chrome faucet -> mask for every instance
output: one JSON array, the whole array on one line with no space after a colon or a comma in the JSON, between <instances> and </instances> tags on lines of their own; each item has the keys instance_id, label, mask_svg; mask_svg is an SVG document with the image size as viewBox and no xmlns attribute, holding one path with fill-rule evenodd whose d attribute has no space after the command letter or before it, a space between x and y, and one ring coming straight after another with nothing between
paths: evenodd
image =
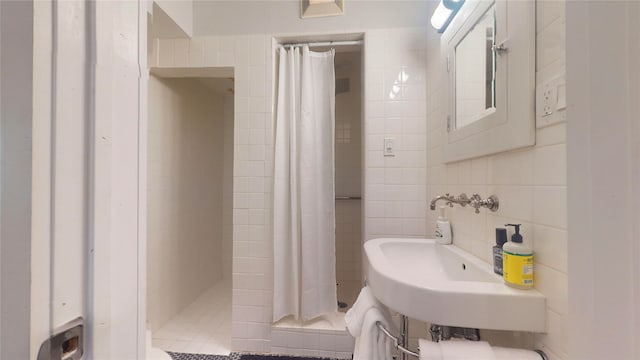
<instances>
[{"instance_id":1,"label":"chrome faucet","mask_svg":"<svg viewBox=\"0 0 640 360\"><path fill-rule=\"evenodd\" d=\"M468 204L475 209L475 214L480 212L479 207L485 207L494 212L498 210L499 206L499 202L498 198L494 195L489 196L487 199L483 199L479 194L475 193L469 198L464 192L457 197L453 196L447 193L447 194L438 196L433 199L430 204L430 209L435 211L436 207L436 203L440 200L445 200L447 205L453 208L453 203L458 204L464 207Z\"/></svg>"},{"instance_id":2,"label":"chrome faucet","mask_svg":"<svg viewBox=\"0 0 640 360\"><path fill-rule=\"evenodd\" d=\"M435 210L437 201L441 200L445 200L447 206L453 207L453 203L458 204L463 207L470 203L470 200L464 192L458 197L452 196L448 193L444 195L438 196L431 201L430 206L430 210Z\"/></svg>"}]
</instances>

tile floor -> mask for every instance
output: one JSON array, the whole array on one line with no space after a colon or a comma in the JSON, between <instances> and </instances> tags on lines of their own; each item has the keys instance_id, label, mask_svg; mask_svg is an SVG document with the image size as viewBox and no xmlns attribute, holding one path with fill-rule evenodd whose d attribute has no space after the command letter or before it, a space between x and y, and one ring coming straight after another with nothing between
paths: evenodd
<instances>
[{"instance_id":1,"label":"tile floor","mask_svg":"<svg viewBox=\"0 0 640 360\"><path fill-rule=\"evenodd\" d=\"M158 330L152 333L152 345L163 350L178 353L186 353L212 355L229 355L231 350L231 324L232 294L230 281L220 281L197 298L194 302L184 309Z\"/></svg>"}]
</instances>

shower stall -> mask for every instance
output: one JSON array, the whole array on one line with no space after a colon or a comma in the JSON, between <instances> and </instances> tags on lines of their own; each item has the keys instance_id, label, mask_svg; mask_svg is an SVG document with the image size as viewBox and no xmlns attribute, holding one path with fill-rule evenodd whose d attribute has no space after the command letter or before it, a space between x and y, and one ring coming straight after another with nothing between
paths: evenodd
<instances>
[{"instance_id":1,"label":"shower stall","mask_svg":"<svg viewBox=\"0 0 640 360\"><path fill-rule=\"evenodd\" d=\"M297 69L290 67L297 55L292 49L298 45L288 45L278 50L279 62L275 72L279 78L276 106L281 112L276 111L276 165L274 181L276 188L274 194L276 206L274 221L278 228L274 233L275 261L274 319L276 328L344 329L344 314L354 303L363 285L362 270L362 100L362 56L360 44L355 41L348 45L335 47L326 43L315 43L308 59L309 50L299 46L297 52L302 55L301 78L297 78ZM330 190L324 188L316 190L330 194L327 208L323 203L322 210L314 209L303 210L302 214L312 214L316 210L312 218L327 221L324 215L331 212L331 236L327 236L334 244L326 244L334 258L330 263L331 269L318 264L309 257L305 263L305 246L310 247L326 238L305 237L304 230L316 225L308 216L296 217L295 199L306 199L293 187L298 182L303 185L310 180L290 175L307 172L322 175L321 183L333 185ZM312 268L325 274L334 273L329 276L336 286L331 289L327 286L323 291L332 291L334 296L333 307L323 298L324 308L320 316L304 309L309 299L303 296L316 289L311 281L301 285L305 290L296 298L295 292L296 276L291 275L302 262L302 269ZM334 167L329 170L307 170L309 159L299 160L302 156L298 147L307 143L314 143L313 151L330 151L331 155L320 160L333 162ZM299 119L292 113L288 112L295 93L288 86L294 79L302 89ZM328 124L333 125L328 138L319 135L316 130L312 138L304 138L305 130L310 127L323 128ZM312 59L331 57L330 72L326 69L310 71L316 64ZM287 223L298 222L301 231L300 240L290 233ZM296 260L285 256L298 246L302 257ZM305 71L325 74L317 78L305 78ZM315 274L303 272L301 278L305 281L316 278ZM332 113L319 111L319 104L330 107ZM299 135L293 129L304 135L294 141L290 140ZM309 98L311 92L316 103L311 104ZM322 157L318 155L310 157L316 161ZM281 263L289 264L284 271ZM297 314L296 306L303 311ZM328 146L333 146L331 150L323 149Z\"/></svg>"},{"instance_id":2,"label":"shower stall","mask_svg":"<svg viewBox=\"0 0 640 360\"><path fill-rule=\"evenodd\" d=\"M234 111L232 78L192 77L177 77L173 73L171 77L151 76L149 81L148 138L148 278L148 327L151 332L153 346L166 351L211 354L228 354L231 347L231 299L233 149L233 135Z\"/></svg>"}]
</instances>

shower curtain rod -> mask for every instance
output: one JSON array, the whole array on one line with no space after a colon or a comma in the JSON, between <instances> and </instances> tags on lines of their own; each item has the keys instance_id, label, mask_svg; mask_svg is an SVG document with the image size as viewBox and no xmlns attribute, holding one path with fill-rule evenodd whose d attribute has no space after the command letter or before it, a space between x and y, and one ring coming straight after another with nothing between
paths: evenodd
<instances>
[{"instance_id":1,"label":"shower curtain rod","mask_svg":"<svg viewBox=\"0 0 640 360\"><path fill-rule=\"evenodd\" d=\"M356 40L352 41L329 41L319 42L295 43L281 44L282 47L289 48L299 46L308 45L309 47L326 46L339 46L358 45L362 45L364 41L360 40Z\"/></svg>"}]
</instances>

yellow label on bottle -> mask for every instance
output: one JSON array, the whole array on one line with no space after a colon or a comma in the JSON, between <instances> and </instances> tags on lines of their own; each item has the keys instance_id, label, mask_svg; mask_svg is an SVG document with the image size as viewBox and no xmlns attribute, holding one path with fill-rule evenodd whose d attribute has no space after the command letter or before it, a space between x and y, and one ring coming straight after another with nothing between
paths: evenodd
<instances>
[{"instance_id":1,"label":"yellow label on bottle","mask_svg":"<svg viewBox=\"0 0 640 360\"><path fill-rule=\"evenodd\" d=\"M507 251L503 251L503 277L506 282L524 287L533 287L533 254L528 255L514 254Z\"/></svg>"}]
</instances>

